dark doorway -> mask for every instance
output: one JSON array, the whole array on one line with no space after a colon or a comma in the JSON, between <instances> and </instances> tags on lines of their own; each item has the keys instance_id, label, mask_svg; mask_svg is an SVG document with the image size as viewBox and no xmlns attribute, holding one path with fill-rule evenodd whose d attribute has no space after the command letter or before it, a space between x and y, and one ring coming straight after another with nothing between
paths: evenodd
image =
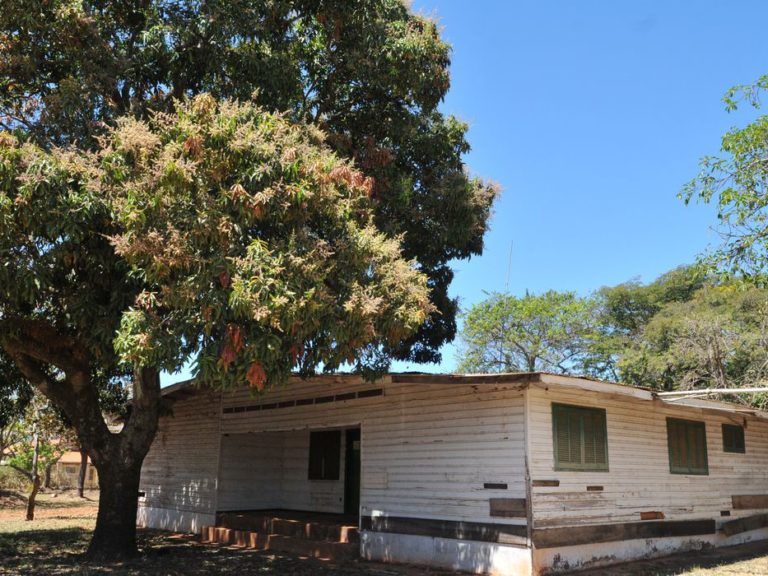
<instances>
[{"instance_id":1,"label":"dark doorway","mask_svg":"<svg viewBox=\"0 0 768 576\"><path fill-rule=\"evenodd\" d=\"M361 476L361 453L360 449L361 433L360 428L346 430L345 484L344 513L357 516L359 514L360 498Z\"/></svg>"}]
</instances>

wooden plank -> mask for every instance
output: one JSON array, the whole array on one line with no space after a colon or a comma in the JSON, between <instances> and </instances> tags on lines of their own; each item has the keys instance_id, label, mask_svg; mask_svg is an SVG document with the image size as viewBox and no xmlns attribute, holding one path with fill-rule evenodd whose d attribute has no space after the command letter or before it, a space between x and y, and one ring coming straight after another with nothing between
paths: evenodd
<instances>
[{"instance_id":1,"label":"wooden plank","mask_svg":"<svg viewBox=\"0 0 768 576\"><path fill-rule=\"evenodd\" d=\"M659 511L645 511L640 513L640 517L642 521L649 520L664 519L665 517L664 513Z\"/></svg>"},{"instance_id":2,"label":"wooden plank","mask_svg":"<svg viewBox=\"0 0 768 576\"><path fill-rule=\"evenodd\" d=\"M491 498L489 501L489 513L491 517L505 517L509 518L526 517L526 508L527 500L524 498Z\"/></svg>"},{"instance_id":3,"label":"wooden plank","mask_svg":"<svg viewBox=\"0 0 768 576\"><path fill-rule=\"evenodd\" d=\"M524 524L498 524L462 521L439 520L435 519L382 516L361 516L361 529L378 532L435 537L450 539L505 543L512 543L519 538L525 538L528 527Z\"/></svg>"},{"instance_id":4,"label":"wooden plank","mask_svg":"<svg viewBox=\"0 0 768 576\"><path fill-rule=\"evenodd\" d=\"M629 540L714 534L716 530L716 525L714 519L704 520L672 521L658 521L623 523L564 527L544 529L534 529L533 534L533 541L536 548L549 548Z\"/></svg>"},{"instance_id":5,"label":"wooden plank","mask_svg":"<svg viewBox=\"0 0 768 576\"><path fill-rule=\"evenodd\" d=\"M541 480L532 480L531 484L534 487L556 487L560 485L560 480Z\"/></svg>"},{"instance_id":6,"label":"wooden plank","mask_svg":"<svg viewBox=\"0 0 768 576\"><path fill-rule=\"evenodd\" d=\"M768 508L768 495L762 494L756 495L732 495L732 505L734 509L755 509Z\"/></svg>"},{"instance_id":7,"label":"wooden plank","mask_svg":"<svg viewBox=\"0 0 768 576\"><path fill-rule=\"evenodd\" d=\"M391 382L396 383L421 384L461 384L465 385L488 384L526 384L541 381L541 374L537 373L481 374L460 375L454 374L411 374L401 373L399 374L391 374Z\"/></svg>"},{"instance_id":8,"label":"wooden plank","mask_svg":"<svg viewBox=\"0 0 768 576\"><path fill-rule=\"evenodd\" d=\"M768 514L764 513L740 518L726 522L720 526L722 531L726 536L731 536L749 531L768 527Z\"/></svg>"}]
</instances>

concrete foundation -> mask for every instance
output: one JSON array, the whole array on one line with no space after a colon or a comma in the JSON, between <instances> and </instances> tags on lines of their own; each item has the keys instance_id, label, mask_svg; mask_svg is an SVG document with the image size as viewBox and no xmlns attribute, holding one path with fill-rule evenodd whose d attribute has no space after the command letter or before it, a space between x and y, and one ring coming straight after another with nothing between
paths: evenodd
<instances>
[{"instance_id":1,"label":"concrete foundation","mask_svg":"<svg viewBox=\"0 0 768 576\"><path fill-rule=\"evenodd\" d=\"M530 575L532 571L531 549L525 547L482 542L458 540L421 536L363 531L361 535L361 554L364 559L387 562L410 563L477 574L489 574L495 576L515 576Z\"/></svg>"},{"instance_id":2,"label":"concrete foundation","mask_svg":"<svg viewBox=\"0 0 768 576\"><path fill-rule=\"evenodd\" d=\"M199 533L203 526L215 525L215 515L195 512L162 508L145 507L140 505L137 514L137 524L139 527L160 529L176 532L193 533Z\"/></svg>"}]
</instances>

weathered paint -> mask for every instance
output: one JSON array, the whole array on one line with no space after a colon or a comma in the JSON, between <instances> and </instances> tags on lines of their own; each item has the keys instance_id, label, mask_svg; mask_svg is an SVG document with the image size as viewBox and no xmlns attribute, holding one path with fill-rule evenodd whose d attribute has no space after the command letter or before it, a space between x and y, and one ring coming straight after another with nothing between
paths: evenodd
<instances>
[{"instance_id":1,"label":"weathered paint","mask_svg":"<svg viewBox=\"0 0 768 576\"><path fill-rule=\"evenodd\" d=\"M546 529L629 523L652 517L649 522L709 520L717 525L767 511L733 507L733 496L768 495L768 422L763 415L739 414L719 403L671 404L654 398L649 391L573 378L529 375L524 379L479 379L476 386L469 377L450 378L442 385L438 376L386 378L374 385L349 376L294 382L259 399L245 389L219 396L202 391L174 402L174 416L164 417L143 471L140 523L172 529L189 529L210 522L214 511L250 507L276 507L323 511L342 511L344 493L331 481L306 480L309 431L315 429L361 427L362 469L361 512L364 516L480 523L518 523L522 532ZM727 536L722 533L619 541L531 550L524 535L505 543L366 530L362 534L362 553L366 558L426 564L452 569L509 576L522 574L558 572L656 556L707 546L729 545L768 537L768 527ZM604 408L607 415L609 470L603 473L554 470L551 415L552 402ZM669 473L666 431L666 417L705 421L709 461L709 476L678 475ZM725 453L722 448L721 423L745 424L746 454ZM492 517L491 498L526 502L521 517ZM361 398L360 392L379 387L382 394ZM274 404L276 408L258 409L261 403Z\"/></svg>"},{"instance_id":2,"label":"weathered paint","mask_svg":"<svg viewBox=\"0 0 768 576\"><path fill-rule=\"evenodd\" d=\"M343 481L307 481L308 431L316 429L361 427L362 474L361 513L461 521L514 523L525 524L527 519L491 517L490 498L526 498L523 452L523 393L517 386L498 384L480 387L468 384L424 385L384 382L372 384L353 377L296 381L259 399L244 388L218 398L203 392L174 402L174 415L162 418L158 437L145 462L140 489L147 493L140 506L181 512L194 511L206 514L221 510L270 507L333 512L343 511ZM297 399L339 397L383 386L384 395L297 406ZM234 412L230 409L262 403L279 404L295 404L282 408ZM506 488L485 488L485 484L504 484Z\"/></svg>"},{"instance_id":3,"label":"weathered paint","mask_svg":"<svg viewBox=\"0 0 768 576\"><path fill-rule=\"evenodd\" d=\"M761 418L713 410L703 406L694 407L560 386L539 384L527 390L529 453L532 478L558 481L532 485L533 529L562 528L577 533L580 527L643 521L658 522L657 518L649 518L649 511L668 522L713 519L718 527L727 521L752 514L757 511L733 509L732 495L768 493L768 422ZM554 465L551 407L552 402L603 408L607 413L609 468L608 472L556 471ZM534 566L542 573L564 571L657 556L704 546L728 545L738 541L719 534L640 540L540 549L534 551ZM666 426L666 417L703 421L706 426L709 475L670 474ZM723 452L721 423L745 424L746 454ZM760 538L764 530L746 532L747 538ZM600 486L603 490L589 490L593 486Z\"/></svg>"},{"instance_id":4,"label":"weathered paint","mask_svg":"<svg viewBox=\"0 0 768 576\"><path fill-rule=\"evenodd\" d=\"M409 535L382 533L362 532L361 537L361 554L364 559L377 561L409 563L433 566L439 568L477 574L490 574L496 576L521 576L531 574L532 568L531 550L527 547Z\"/></svg>"},{"instance_id":5,"label":"weathered paint","mask_svg":"<svg viewBox=\"0 0 768 576\"><path fill-rule=\"evenodd\" d=\"M622 562L651 559L675 553L694 551L717 546L731 546L768 538L768 528L729 538L721 534L703 536L632 540L617 542L563 547L548 549L534 549L533 554L533 562L534 574L539 575L561 574L576 570L596 568Z\"/></svg>"},{"instance_id":6,"label":"weathered paint","mask_svg":"<svg viewBox=\"0 0 768 576\"><path fill-rule=\"evenodd\" d=\"M220 416L220 393L200 392L187 399L175 403L172 408L172 414L162 417L157 435L143 464L140 488L144 495L139 498L139 525L174 530L181 526L188 527L200 525L193 519L202 515L208 518L215 516L216 504Z\"/></svg>"},{"instance_id":7,"label":"weathered paint","mask_svg":"<svg viewBox=\"0 0 768 576\"><path fill-rule=\"evenodd\" d=\"M175 532L192 533L199 533L203 527L215 524L215 515L167 508L156 508L145 506L140 506L137 513L137 526L142 527L159 528Z\"/></svg>"}]
</instances>

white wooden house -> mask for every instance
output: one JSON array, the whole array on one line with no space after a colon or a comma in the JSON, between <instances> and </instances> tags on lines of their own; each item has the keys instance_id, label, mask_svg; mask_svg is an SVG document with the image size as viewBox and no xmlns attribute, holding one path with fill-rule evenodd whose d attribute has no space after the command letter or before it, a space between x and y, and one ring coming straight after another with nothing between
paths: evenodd
<instances>
[{"instance_id":1,"label":"white wooden house","mask_svg":"<svg viewBox=\"0 0 768 576\"><path fill-rule=\"evenodd\" d=\"M139 525L204 533L204 538L261 547L282 545L315 532L328 539L317 527L338 515L341 524L355 523L360 539L334 532L330 538L368 559L425 564L469 572L505 575L551 574L688 550L768 538L768 414L727 403L702 400L665 400L644 389L574 377L536 373L496 375L445 375L393 374L371 384L349 374L294 381L259 397L246 389L224 393L198 389L188 382L164 389L173 414L164 418L142 472ZM328 547L292 548L323 556ZM308 512L319 515L314 525Z\"/></svg>"}]
</instances>

